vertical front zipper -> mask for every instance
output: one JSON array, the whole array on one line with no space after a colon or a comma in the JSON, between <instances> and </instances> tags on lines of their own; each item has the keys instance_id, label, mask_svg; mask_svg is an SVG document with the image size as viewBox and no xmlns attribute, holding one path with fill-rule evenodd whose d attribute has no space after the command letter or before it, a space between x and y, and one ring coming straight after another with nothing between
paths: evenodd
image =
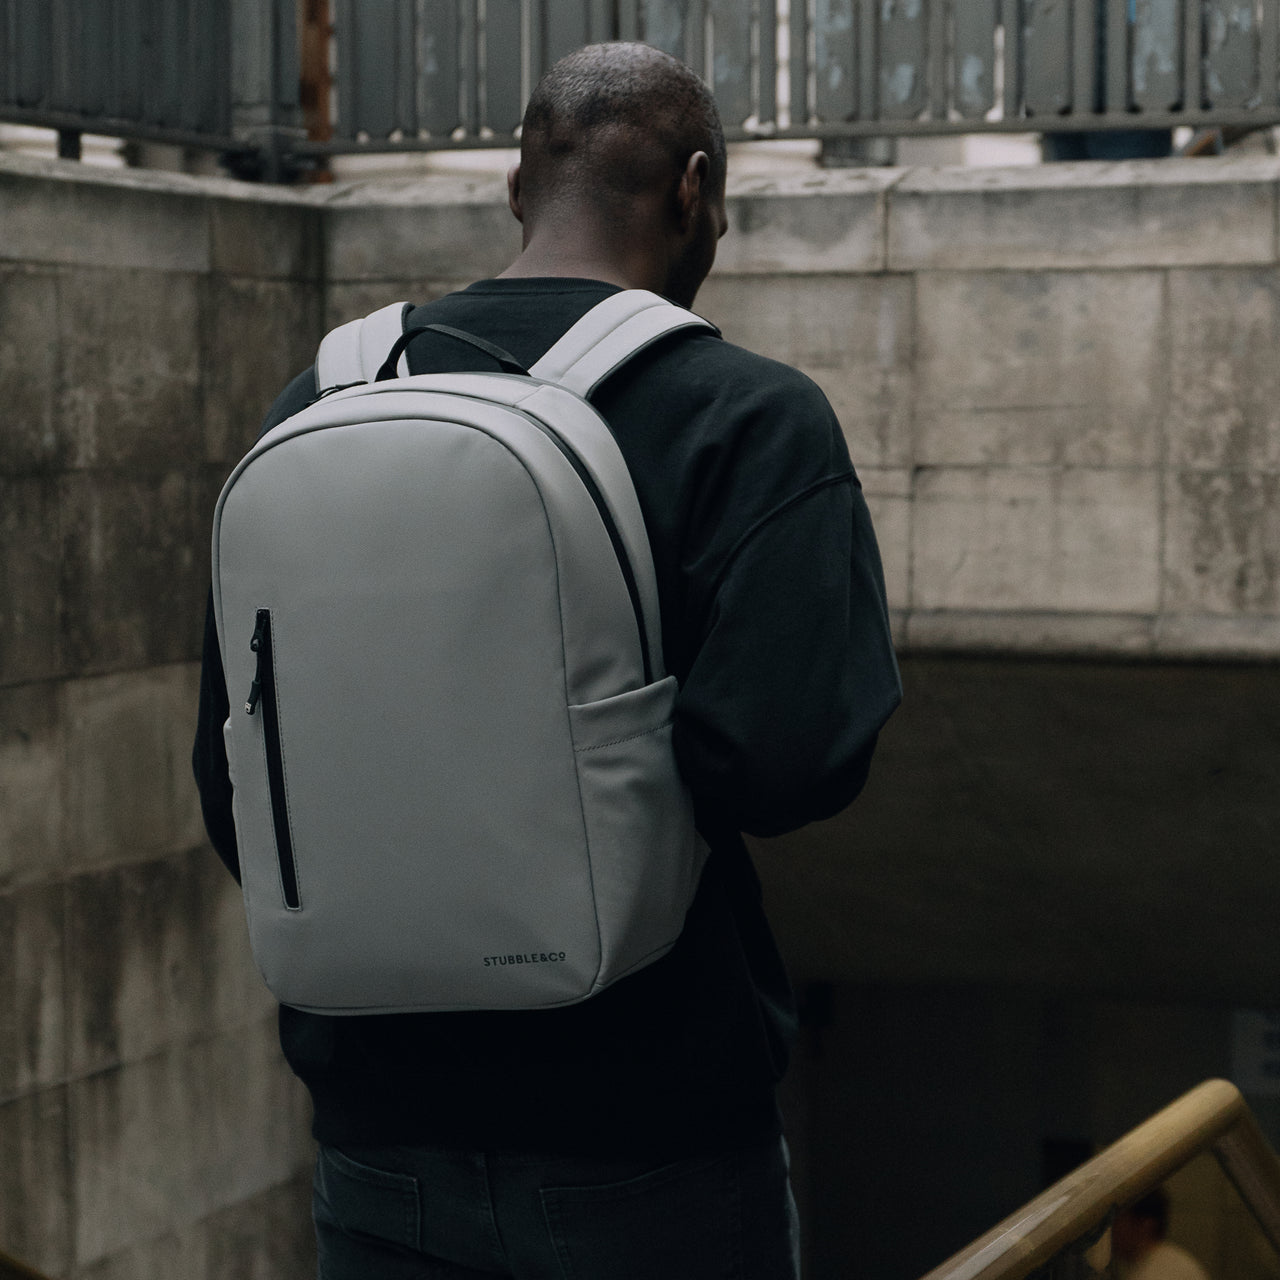
<instances>
[{"instance_id":1,"label":"vertical front zipper","mask_svg":"<svg viewBox=\"0 0 1280 1280\"><path fill-rule=\"evenodd\" d=\"M285 905L294 911L301 907L284 782L284 773L274 668L270 609L259 609L256 614L255 629L249 645L256 655L255 673L245 705L245 712L251 717L261 705L269 793L278 862Z\"/></svg>"}]
</instances>

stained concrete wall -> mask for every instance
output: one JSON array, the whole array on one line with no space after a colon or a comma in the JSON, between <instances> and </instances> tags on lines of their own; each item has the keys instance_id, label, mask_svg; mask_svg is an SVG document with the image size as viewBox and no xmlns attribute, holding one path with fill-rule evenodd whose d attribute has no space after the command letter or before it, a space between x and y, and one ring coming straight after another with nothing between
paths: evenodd
<instances>
[{"instance_id":1,"label":"stained concrete wall","mask_svg":"<svg viewBox=\"0 0 1280 1280\"><path fill-rule=\"evenodd\" d=\"M935 1119L964 1109L983 1053L1035 1071L1018 1038L1043 1024L1025 1004L1065 993L1263 1004L1280 980L1254 961L1273 911L1274 801L1280 776L1280 568L1276 559L1277 164L1212 161L1013 172L856 172L738 183L730 198L731 231L699 304L732 338L808 370L839 409L878 521L909 698L888 732L865 802L831 824L757 851L784 944L799 976L835 992L795 1080L823 1135L807 1152L828 1257L857 1257L861 1238L838 1227L858 1210L838 1189L862 1185L832 1151L870 1150L867 1106L948 1022L946 990L965 989L967 1058L939 1082L900 1072L896 1087L937 1103L911 1131L936 1156L921 1192L964 1174L959 1154L982 1116L1000 1115L1010 1171L944 1224L956 1232L1033 1180L1035 1097L981 1093L973 1124L956 1135ZM246 959L237 893L204 845L187 768L212 499L279 385L307 362L322 328L397 297L426 298L503 267L519 245L497 180L404 182L285 194L175 177L89 175L65 165L3 159L0 173L0 1002L0 1245L58 1276L303 1276L308 1268L306 1101L276 1057L272 1009ZM894 1032L886 1007L919 1021L918 1040ZM1148 927L1150 866L1167 873Z\"/></svg>"},{"instance_id":2,"label":"stained concrete wall","mask_svg":"<svg viewBox=\"0 0 1280 1280\"><path fill-rule=\"evenodd\" d=\"M1280 432L1274 353L1280 333L1276 162L1256 160L975 170L855 172L797 181L748 183L734 202L721 264L699 301L731 338L807 369L840 410L856 462L875 504L902 641L911 649L1178 655L1280 654L1280 526L1276 522Z\"/></svg>"},{"instance_id":3,"label":"stained concrete wall","mask_svg":"<svg viewBox=\"0 0 1280 1280\"><path fill-rule=\"evenodd\" d=\"M93 178L73 166L5 159L0 167L0 1248L53 1276L97 1279L305 1275L309 1250L306 1098L278 1058L274 1010L247 958L238 889L206 848L189 769L213 497L283 379L305 363L321 329L319 215L227 184L135 177Z\"/></svg>"}]
</instances>

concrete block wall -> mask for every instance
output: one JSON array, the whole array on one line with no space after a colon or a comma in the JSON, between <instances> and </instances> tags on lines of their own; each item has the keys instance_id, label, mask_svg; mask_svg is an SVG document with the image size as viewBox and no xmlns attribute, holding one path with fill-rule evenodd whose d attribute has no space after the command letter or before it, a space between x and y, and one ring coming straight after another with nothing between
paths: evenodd
<instances>
[{"instance_id":1,"label":"concrete block wall","mask_svg":"<svg viewBox=\"0 0 1280 1280\"><path fill-rule=\"evenodd\" d=\"M698 302L728 337L804 368L823 386L841 416L877 520L901 643L912 650L1192 656L1275 656L1280 650L1280 527L1276 522L1280 429L1274 353L1280 334L1276 162L1254 159L1059 166L1032 169L842 172L786 181L755 179L735 186L721 260Z\"/></svg>"},{"instance_id":2,"label":"concrete block wall","mask_svg":"<svg viewBox=\"0 0 1280 1280\"><path fill-rule=\"evenodd\" d=\"M310 1269L305 1098L277 1056L273 1009L247 959L239 894L205 845L188 770L212 501L278 387L308 362L323 328L398 297L425 299L502 268L520 246L499 179L402 181L290 194L167 175L89 173L60 163L1 159L0 172L0 1247L61 1278L303 1276ZM1204 161L1009 172L845 172L733 183L729 235L698 305L733 339L809 371L838 409L875 513L900 640L909 650L1152 657L1280 654L1277 381L1277 163ZM940 800L904 855L950 848L955 812ZM952 895L934 909L912 875L905 912L945 920ZM885 982L904 978L887 946L873 957ZM796 939L813 933L812 901L796 906Z\"/></svg>"},{"instance_id":3,"label":"concrete block wall","mask_svg":"<svg viewBox=\"0 0 1280 1280\"><path fill-rule=\"evenodd\" d=\"M1280 442L1273 349L1280 334L1277 211L1280 165L1254 158L989 170L855 170L730 180L730 229L697 306L734 341L802 368L823 387L841 418L877 521L900 642L910 650L1186 657L1267 657L1280 653L1280 564L1275 553ZM326 201L326 315L335 324L394 297L429 298L502 268L519 249L518 227L505 208L505 184L497 178L437 178L345 187Z\"/></svg>"},{"instance_id":4,"label":"concrete block wall","mask_svg":"<svg viewBox=\"0 0 1280 1280\"><path fill-rule=\"evenodd\" d=\"M278 1057L274 1009L248 959L238 889L206 846L189 770L213 499L281 383L308 362L322 324L320 215L308 203L225 184L138 175L91 176L72 165L0 159L0 1201L0 1249L55 1277L97 1280L304 1276L311 1264L306 1096Z\"/></svg>"}]
</instances>

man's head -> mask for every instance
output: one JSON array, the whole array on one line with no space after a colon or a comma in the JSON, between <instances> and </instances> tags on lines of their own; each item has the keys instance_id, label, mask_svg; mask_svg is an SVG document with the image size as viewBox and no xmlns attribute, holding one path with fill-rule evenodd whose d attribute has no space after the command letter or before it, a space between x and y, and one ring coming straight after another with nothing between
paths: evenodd
<instances>
[{"instance_id":1,"label":"man's head","mask_svg":"<svg viewBox=\"0 0 1280 1280\"><path fill-rule=\"evenodd\" d=\"M520 166L512 174L512 207L525 226L526 248L537 233L552 230L558 236L591 236L594 248L610 252L661 249L668 262L669 296L688 305L714 259L715 241L724 230L725 140L714 100L704 83L678 59L638 42L589 45L563 59L539 82L528 104L523 122Z\"/></svg>"}]
</instances>

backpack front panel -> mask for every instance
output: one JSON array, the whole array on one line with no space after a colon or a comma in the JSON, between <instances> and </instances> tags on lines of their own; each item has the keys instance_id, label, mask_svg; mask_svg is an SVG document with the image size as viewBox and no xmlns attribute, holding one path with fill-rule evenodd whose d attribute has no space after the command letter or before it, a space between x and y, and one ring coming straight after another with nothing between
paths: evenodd
<instances>
[{"instance_id":1,"label":"backpack front panel","mask_svg":"<svg viewBox=\"0 0 1280 1280\"><path fill-rule=\"evenodd\" d=\"M221 614L229 684L250 686L258 661L247 645L261 610L269 609L278 733L298 905L290 907L282 887L278 811L271 803L266 716L248 716L233 702L230 734L236 759L236 810L255 952L279 998L306 1008L522 1007L582 998L597 977L600 949L567 706L557 550L539 488L509 447L474 427L392 420L300 433L260 454L230 485L220 513ZM626 601L606 576L573 592L615 618L627 619Z\"/></svg>"}]
</instances>

